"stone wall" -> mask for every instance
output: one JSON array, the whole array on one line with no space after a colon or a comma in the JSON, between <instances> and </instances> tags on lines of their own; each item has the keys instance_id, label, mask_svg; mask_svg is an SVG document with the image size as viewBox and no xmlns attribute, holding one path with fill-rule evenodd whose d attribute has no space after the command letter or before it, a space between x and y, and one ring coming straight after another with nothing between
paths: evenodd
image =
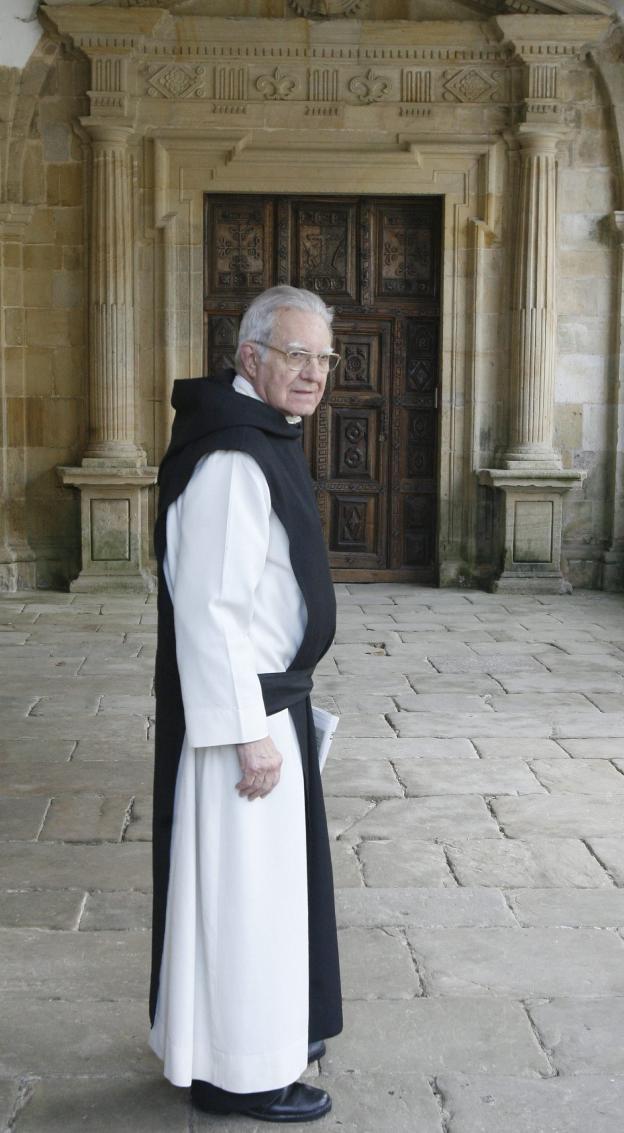
<instances>
[{"instance_id":1,"label":"stone wall","mask_svg":"<svg viewBox=\"0 0 624 1133\"><path fill-rule=\"evenodd\" d=\"M8 151L3 239L3 374L6 399L6 437L9 497L15 512L12 534L26 539L36 558L36 583L40 586L63 586L79 566L79 528L77 499L61 487L55 466L78 459L84 449L87 423L86 388L86 340L85 209L88 152L75 127L85 110L89 71L85 60L70 56L65 49L44 40L22 72L1 68L3 117L12 123L12 145ZM5 578L13 573L5 562ZM0 551L0 586L2 575L2 555Z\"/></svg>"},{"instance_id":2,"label":"stone wall","mask_svg":"<svg viewBox=\"0 0 624 1133\"><path fill-rule=\"evenodd\" d=\"M127 266L133 312L134 442L151 465L161 457L169 425L168 399L172 379L201 369L202 195L205 190L241 192L252 183L258 191L441 192L446 199L445 220L440 560L443 582L491 576L502 550L498 493L477 485L478 469L503 464L510 444L512 306L516 268L517 126L522 116L526 64L499 43L510 32L502 19L488 31L465 19L439 47L433 24L423 25L430 58L454 55L449 37L454 34L464 65L464 83L452 84L461 64L440 71L438 95L390 105L370 91L370 101L339 104L320 129L308 103L276 99L252 103L235 119L209 100L197 101L157 89L159 65L134 55L115 99L135 116L125 146L130 197L131 263ZM95 87L88 46L50 28L25 69L0 68L0 121L4 123L0 220L2 227L2 466L3 525L0 529L0 587L65 585L80 569L79 493L61 484L56 466L78 465L93 440L89 436L88 271L92 154L102 135L107 93ZM605 82L600 50L589 59L579 42L563 68L559 91L557 278L558 339L553 440L564 470L585 471L586 479L565 490L562 549L567 574L577 586L603 585L605 556L624 536L617 506L621 435L621 175L618 151L619 101ZM378 32L353 20L353 50L373 52L372 69L392 65L392 25ZM97 7L76 17L85 26L92 18L101 59L110 16ZM326 155L321 173L303 157L309 130ZM119 20L137 20L134 45L158 15L119 10ZM607 65L622 67L619 31L604 48ZM341 52L347 51L349 20L328 25ZM292 15L285 23L297 59L300 24ZM237 36L237 21L221 21L217 34ZM165 61L168 29L152 58ZM206 37L206 20L197 22L198 37Z\"/></svg>"}]
</instances>

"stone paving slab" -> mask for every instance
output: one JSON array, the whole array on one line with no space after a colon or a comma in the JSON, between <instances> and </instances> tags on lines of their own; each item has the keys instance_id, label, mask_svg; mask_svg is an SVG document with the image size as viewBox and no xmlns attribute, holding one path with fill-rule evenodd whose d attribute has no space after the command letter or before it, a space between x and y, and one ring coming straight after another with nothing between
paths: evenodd
<instances>
[{"instance_id":1,"label":"stone paving slab","mask_svg":"<svg viewBox=\"0 0 624 1133\"><path fill-rule=\"evenodd\" d=\"M610 1078L605 1075L580 1080L564 1078L534 1082L521 1081L516 1078L480 1075L472 1077L454 1077L445 1074L438 1079L447 1117L447 1133L524 1133L596 1133L618 1133L624 1109L624 1080Z\"/></svg>"},{"instance_id":2,"label":"stone paving slab","mask_svg":"<svg viewBox=\"0 0 624 1133\"><path fill-rule=\"evenodd\" d=\"M3 992L29 991L38 998L53 997L71 1002L105 999L136 1000L144 1005L148 979L149 939L144 932L47 932L35 929L5 929L0 932L0 987Z\"/></svg>"},{"instance_id":3,"label":"stone paving slab","mask_svg":"<svg viewBox=\"0 0 624 1133\"><path fill-rule=\"evenodd\" d=\"M513 998L602 995L624 995L624 941L615 934L603 930L552 928L466 928L417 930L409 927L406 929L427 994L438 996L509 996Z\"/></svg>"},{"instance_id":4,"label":"stone paving slab","mask_svg":"<svg viewBox=\"0 0 624 1133\"><path fill-rule=\"evenodd\" d=\"M429 1078L442 1072L486 1072L490 1074L513 1074L521 1078L550 1074L552 1068L536 1039L526 1013L520 1004L502 998L478 1001L474 999L420 997L410 1001L388 1001L348 1002L345 1006L345 1030L340 1038L332 1042L326 1062L330 1074L358 1070L364 1073L401 1074L426 1074Z\"/></svg>"},{"instance_id":5,"label":"stone paving slab","mask_svg":"<svg viewBox=\"0 0 624 1133\"><path fill-rule=\"evenodd\" d=\"M16 841L4 843L0 855L0 885L4 888L39 888L49 890L77 889L83 892L89 889L118 891L148 888L151 884L151 846L143 844L119 844L23 843Z\"/></svg>"},{"instance_id":6,"label":"stone paving slab","mask_svg":"<svg viewBox=\"0 0 624 1133\"><path fill-rule=\"evenodd\" d=\"M445 853L458 883L464 886L489 886L502 889L529 888L567 888L572 886L580 888L601 889L612 885L611 878L580 839L535 837L529 841L513 840L471 839L457 844L447 843ZM621 852L623 884L624 880L624 840L622 840Z\"/></svg>"},{"instance_id":7,"label":"stone paving slab","mask_svg":"<svg viewBox=\"0 0 624 1133\"><path fill-rule=\"evenodd\" d=\"M501 832L484 800L476 796L457 795L401 800L382 800L349 830L350 838L379 838L392 839L398 830L409 837L442 841L473 837L501 838Z\"/></svg>"},{"instance_id":8,"label":"stone paving slab","mask_svg":"<svg viewBox=\"0 0 624 1133\"><path fill-rule=\"evenodd\" d=\"M520 798L500 797L493 800L492 810L506 835L511 838L525 838L544 834L554 836L585 838L607 834L624 835L624 812L621 801L617 799L605 799L588 796L562 795L556 796L527 796Z\"/></svg>"},{"instance_id":9,"label":"stone paving slab","mask_svg":"<svg viewBox=\"0 0 624 1133\"><path fill-rule=\"evenodd\" d=\"M520 924L525 927L557 927L624 928L624 891L606 887L598 889L521 889L508 893L509 904Z\"/></svg>"},{"instance_id":10,"label":"stone paving slab","mask_svg":"<svg viewBox=\"0 0 624 1133\"><path fill-rule=\"evenodd\" d=\"M188 1093L176 1090L163 1080L155 1077L142 1080L131 1077L95 1078L78 1078L73 1077L32 1082L28 1099L19 1112L17 1127L21 1133L73 1133L86 1128L92 1133L158 1133L165 1130L169 1133L187 1133L189 1116Z\"/></svg>"},{"instance_id":11,"label":"stone paving slab","mask_svg":"<svg viewBox=\"0 0 624 1133\"><path fill-rule=\"evenodd\" d=\"M4 1037L0 1049L0 1079L16 1079L31 1075L51 1077L63 1076L79 1079L83 1074L106 1078L128 1074L138 1081L141 1076L160 1077L160 1064L147 1045L148 1023L145 1002L139 999L60 999L52 993L39 997L29 988L19 992L2 992L2 1028ZM48 1133L43 1126L40 1133Z\"/></svg>"},{"instance_id":12,"label":"stone paving slab","mask_svg":"<svg viewBox=\"0 0 624 1133\"><path fill-rule=\"evenodd\" d=\"M451 766L432 760L404 760L399 758L393 761L399 781L404 784L407 796L426 796L468 794L483 796L504 795L545 794L545 789L533 772L533 764L529 766L521 760L505 759L454 761ZM620 777L624 788L624 775Z\"/></svg>"},{"instance_id":13,"label":"stone paving slab","mask_svg":"<svg viewBox=\"0 0 624 1133\"><path fill-rule=\"evenodd\" d=\"M318 668L315 699L343 715L325 776L342 952L346 1027L308 1077L330 1088L335 1104L323 1127L363 1133L622 1133L624 886L624 602L620 596L591 593L544 597L341 584L337 643ZM13 1133L49 1133L77 1129L176 1131L265 1129L245 1119L208 1120L190 1110L187 1091L167 1086L147 1045L146 989L148 969L155 597L42 593L0 596L0 973L5 986L0 1024L0 1121Z\"/></svg>"},{"instance_id":14,"label":"stone paving slab","mask_svg":"<svg viewBox=\"0 0 624 1133\"><path fill-rule=\"evenodd\" d=\"M438 928L464 926L508 926L513 927L516 923L501 893L486 889L456 887L452 889L434 889L366 888L360 889L348 889L337 894L336 909L338 924L343 927L351 925L371 928L396 926Z\"/></svg>"},{"instance_id":15,"label":"stone paving slab","mask_svg":"<svg viewBox=\"0 0 624 1133\"><path fill-rule=\"evenodd\" d=\"M562 1074L599 1074L624 1076L624 1001L621 997L599 998L555 998L546 1003L529 1003L529 1013L557 1071Z\"/></svg>"},{"instance_id":16,"label":"stone paving slab","mask_svg":"<svg viewBox=\"0 0 624 1133\"><path fill-rule=\"evenodd\" d=\"M355 848L362 870L363 879L368 887L429 888L439 886L456 887L457 883L448 863L444 847L421 840L396 837L392 840L382 841L361 841Z\"/></svg>"}]
</instances>

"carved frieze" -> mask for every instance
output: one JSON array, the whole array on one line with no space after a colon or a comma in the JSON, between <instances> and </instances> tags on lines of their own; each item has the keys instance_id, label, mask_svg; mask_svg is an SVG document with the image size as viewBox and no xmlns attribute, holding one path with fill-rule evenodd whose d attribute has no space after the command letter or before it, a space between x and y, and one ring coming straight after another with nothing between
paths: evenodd
<instances>
[{"instance_id":1,"label":"carved frieze","mask_svg":"<svg viewBox=\"0 0 624 1133\"><path fill-rule=\"evenodd\" d=\"M464 103L490 101L497 96L497 74L488 73L479 68L472 67L454 71L445 71L442 83L444 100L456 101Z\"/></svg>"},{"instance_id":2,"label":"carved frieze","mask_svg":"<svg viewBox=\"0 0 624 1133\"><path fill-rule=\"evenodd\" d=\"M290 6L298 15L310 18L329 18L333 17L355 15L362 5L362 0L288 0Z\"/></svg>"},{"instance_id":3,"label":"carved frieze","mask_svg":"<svg viewBox=\"0 0 624 1133\"><path fill-rule=\"evenodd\" d=\"M157 66L149 69L147 83L147 94L151 97L163 97L173 99L181 99L204 98L208 96L207 81L207 69L204 65L188 66L174 64L169 66Z\"/></svg>"},{"instance_id":4,"label":"carved frieze","mask_svg":"<svg viewBox=\"0 0 624 1133\"><path fill-rule=\"evenodd\" d=\"M359 103L366 105L381 101L389 97L392 93L393 85L390 79L376 73L370 68L365 74L355 76L348 82L348 89L356 98Z\"/></svg>"},{"instance_id":5,"label":"carved frieze","mask_svg":"<svg viewBox=\"0 0 624 1133\"><path fill-rule=\"evenodd\" d=\"M264 99L272 101L286 100L293 97L300 92L301 86L299 78L295 75L284 72L277 66L272 73L259 76L255 82L255 88Z\"/></svg>"}]
</instances>

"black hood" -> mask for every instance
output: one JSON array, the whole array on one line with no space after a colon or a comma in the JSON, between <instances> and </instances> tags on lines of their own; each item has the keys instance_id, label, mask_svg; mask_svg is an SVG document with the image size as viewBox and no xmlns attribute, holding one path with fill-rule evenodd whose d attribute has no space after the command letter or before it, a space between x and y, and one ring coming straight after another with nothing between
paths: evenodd
<instances>
[{"instance_id":1,"label":"black hood","mask_svg":"<svg viewBox=\"0 0 624 1133\"><path fill-rule=\"evenodd\" d=\"M252 428L286 439L299 439L302 434L302 424L290 424L282 413L263 402L239 393L231 387L236 371L229 370L215 378L201 377L174 381L171 403L176 412L172 429L171 442L161 465L159 480L164 468L171 458L188 446L203 438L229 429Z\"/></svg>"}]
</instances>

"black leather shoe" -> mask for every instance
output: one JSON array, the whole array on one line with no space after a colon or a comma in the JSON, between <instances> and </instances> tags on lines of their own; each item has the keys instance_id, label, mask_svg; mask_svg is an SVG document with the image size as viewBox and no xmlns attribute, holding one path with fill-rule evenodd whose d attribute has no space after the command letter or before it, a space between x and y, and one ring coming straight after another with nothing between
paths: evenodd
<instances>
[{"instance_id":1,"label":"black leather shoe","mask_svg":"<svg viewBox=\"0 0 624 1133\"><path fill-rule=\"evenodd\" d=\"M274 1122L295 1122L299 1123L315 1121L321 1118L330 1111L332 1104L331 1099L325 1091L305 1083L297 1082L284 1088L273 1102L244 1111L244 1115L260 1120Z\"/></svg>"},{"instance_id":2,"label":"black leather shoe","mask_svg":"<svg viewBox=\"0 0 624 1133\"><path fill-rule=\"evenodd\" d=\"M322 1039L316 1042L310 1043L308 1047L308 1063L311 1063L320 1059L326 1054L326 1044Z\"/></svg>"}]
</instances>

